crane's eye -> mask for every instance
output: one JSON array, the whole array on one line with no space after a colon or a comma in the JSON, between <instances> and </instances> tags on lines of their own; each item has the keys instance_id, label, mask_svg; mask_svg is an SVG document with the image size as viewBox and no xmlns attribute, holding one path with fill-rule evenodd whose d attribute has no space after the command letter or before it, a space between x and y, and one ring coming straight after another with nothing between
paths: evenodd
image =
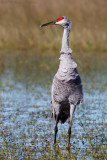
<instances>
[{"instance_id":1,"label":"crane's eye","mask_svg":"<svg viewBox=\"0 0 107 160\"><path fill-rule=\"evenodd\" d=\"M65 18L63 17L58 17L57 20L57 22L63 20Z\"/></svg>"}]
</instances>

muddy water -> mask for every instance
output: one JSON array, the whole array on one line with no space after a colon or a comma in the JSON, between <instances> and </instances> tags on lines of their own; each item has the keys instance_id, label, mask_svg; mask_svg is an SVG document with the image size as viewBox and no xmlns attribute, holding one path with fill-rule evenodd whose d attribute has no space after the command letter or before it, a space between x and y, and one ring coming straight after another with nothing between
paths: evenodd
<instances>
[{"instance_id":1,"label":"muddy water","mask_svg":"<svg viewBox=\"0 0 107 160\"><path fill-rule=\"evenodd\" d=\"M59 61L57 60L59 55L53 56L46 56L40 57L42 56L26 55L21 56L19 52L18 54L3 57L4 64L0 73L0 138L0 147L7 151L7 157L9 152L13 152L13 156L19 156L19 159L24 158L26 151L23 151L23 146L30 146L32 154L37 157L41 155L43 151L47 144L53 149L54 131L55 120L51 118L51 85L53 76L56 72ZM106 141L107 107L107 69L105 56L100 58L100 62L97 54L94 59L95 64L91 62L91 55L85 64L83 63L87 58L84 57L83 62L77 60L81 68L79 71L81 75L83 83L84 89L84 103L78 106L77 106L73 120L71 140L71 147L72 153L77 155L78 159L81 159L81 155L90 160L90 156L87 154L92 152L90 146L94 146L102 144L105 148ZM68 139L67 135L68 129L68 122L63 125L59 124L58 128L59 128L58 132L57 141L59 148L63 148L66 153L66 147L68 143ZM5 143L9 144L6 147ZM8 146L10 150L8 152Z\"/></svg>"}]
</instances>

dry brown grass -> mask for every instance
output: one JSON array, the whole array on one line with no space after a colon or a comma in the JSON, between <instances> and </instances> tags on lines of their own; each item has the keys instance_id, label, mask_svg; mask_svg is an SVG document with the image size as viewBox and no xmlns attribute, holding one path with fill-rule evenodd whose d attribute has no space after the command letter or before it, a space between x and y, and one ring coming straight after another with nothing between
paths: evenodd
<instances>
[{"instance_id":1,"label":"dry brown grass","mask_svg":"<svg viewBox=\"0 0 107 160\"><path fill-rule=\"evenodd\" d=\"M70 43L74 51L75 50L98 50L105 51L107 48L107 44L106 46L107 41L106 30L107 26L106 15L106 9L107 1L105 0L68 0L39 0L0 0L0 48L12 48L10 49L17 48L34 48L38 51L42 52L47 50L55 50L59 51L60 50L62 31L60 27L51 26L51 27L41 29L40 27L39 27L41 23L44 23L54 19L60 16L65 15L72 20L72 27L70 39Z\"/></svg>"}]
</instances>

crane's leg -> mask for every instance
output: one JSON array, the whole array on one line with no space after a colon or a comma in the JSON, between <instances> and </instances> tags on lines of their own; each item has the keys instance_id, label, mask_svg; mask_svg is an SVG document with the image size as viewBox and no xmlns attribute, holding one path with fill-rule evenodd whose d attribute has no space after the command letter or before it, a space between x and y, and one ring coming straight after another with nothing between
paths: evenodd
<instances>
[{"instance_id":1,"label":"crane's leg","mask_svg":"<svg viewBox=\"0 0 107 160\"><path fill-rule=\"evenodd\" d=\"M58 130L58 126L57 128L58 122L58 116L56 116L56 120L55 131L54 144L56 143L56 138Z\"/></svg>"},{"instance_id":2,"label":"crane's leg","mask_svg":"<svg viewBox=\"0 0 107 160\"><path fill-rule=\"evenodd\" d=\"M70 145L70 140L71 132L71 128L73 115L75 109L75 105L71 104L70 105L70 116L69 127L68 131L69 143Z\"/></svg>"}]
</instances>

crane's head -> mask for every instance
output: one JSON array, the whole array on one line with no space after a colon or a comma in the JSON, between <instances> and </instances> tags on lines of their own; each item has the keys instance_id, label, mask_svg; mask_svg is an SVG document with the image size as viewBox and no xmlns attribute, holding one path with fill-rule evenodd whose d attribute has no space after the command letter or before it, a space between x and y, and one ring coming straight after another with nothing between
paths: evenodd
<instances>
[{"instance_id":1,"label":"crane's head","mask_svg":"<svg viewBox=\"0 0 107 160\"><path fill-rule=\"evenodd\" d=\"M50 25L59 25L63 27L64 28L69 27L70 30L71 26L71 21L65 16L61 16L63 17L59 17L55 20L44 24L39 27L42 27Z\"/></svg>"}]
</instances>

